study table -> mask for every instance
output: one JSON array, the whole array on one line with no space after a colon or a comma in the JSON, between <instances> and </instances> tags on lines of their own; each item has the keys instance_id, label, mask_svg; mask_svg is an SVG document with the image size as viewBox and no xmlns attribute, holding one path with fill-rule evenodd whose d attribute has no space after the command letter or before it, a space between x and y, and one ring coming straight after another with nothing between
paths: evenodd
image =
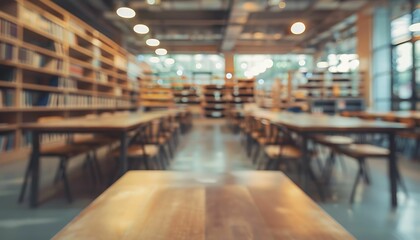
<instances>
[{"instance_id":1,"label":"study table","mask_svg":"<svg viewBox=\"0 0 420 240\"><path fill-rule=\"evenodd\" d=\"M94 134L101 134L114 136L119 138L120 144L120 156L119 160L120 164L119 175L122 176L127 170L127 159L128 133L151 121L167 116L173 116L185 110L181 109L173 109L169 110L144 113L132 113L128 115L115 115L107 117L93 118L74 118L45 123L29 123L22 126L23 131L32 131L32 152L28 164L32 164L32 168L30 190L30 207L36 207L38 202L39 174L40 174L39 163L39 158L41 135L44 134L73 134L77 133Z\"/></svg>"},{"instance_id":2,"label":"study table","mask_svg":"<svg viewBox=\"0 0 420 240\"><path fill-rule=\"evenodd\" d=\"M355 112L346 112L349 116L356 117L368 117L380 119L384 119L388 117L392 117L398 120L409 120L420 121L420 111L359 111Z\"/></svg>"},{"instance_id":3,"label":"study table","mask_svg":"<svg viewBox=\"0 0 420 240\"><path fill-rule=\"evenodd\" d=\"M339 133L344 134L384 134L388 136L389 148L390 153L388 159L388 165L390 188L391 201L392 207L397 207L397 179L396 166L397 162L396 155L396 147L395 136L398 131L402 131L407 129L406 125L399 123L380 121L369 121L356 118L343 117L339 116L319 115L303 113L275 112L257 109L247 113L259 118L264 118L275 124L283 126L292 131L300 135L302 139L302 149L305 172L304 177L303 188L307 190L308 176L310 172L308 144L309 137L314 134L335 134Z\"/></svg>"},{"instance_id":4,"label":"study table","mask_svg":"<svg viewBox=\"0 0 420 240\"><path fill-rule=\"evenodd\" d=\"M261 239L265 240L278 239L335 239L340 240L353 239L355 238L318 206L289 179L283 173L276 171L244 171L220 173L159 171L129 171L94 201L57 234L53 239L155 239L188 240L221 239L226 240Z\"/></svg>"}]
</instances>

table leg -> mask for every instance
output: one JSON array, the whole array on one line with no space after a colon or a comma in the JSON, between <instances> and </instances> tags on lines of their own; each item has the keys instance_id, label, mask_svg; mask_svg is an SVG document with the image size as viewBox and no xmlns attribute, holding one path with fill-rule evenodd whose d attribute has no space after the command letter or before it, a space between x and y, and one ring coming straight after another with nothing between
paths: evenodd
<instances>
[{"instance_id":1,"label":"table leg","mask_svg":"<svg viewBox=\"0 0 420 240\"><path fill-rule=\"evenodd\" d=\"M123 132L120 137L120 160L119 158L120 163L119 176L122 176L128 170L127 153L127 144L128 146L127 137L127 133L125 132Z\"/></svg>"},{"instance_id":2,"label":"table leg","mask_svg":"<svg viewBox=\"0 0 420 240\"><path fill-rule=\"evenodd\" d=\"M30 176L31 176L30 193L30 207L32 208L37 207L38 203L38 199L39 179L39 174L40 166L39 162L40 148L40 144L39 133L35 132L33 132L32 137L32 154L31 158L32 164L31 168L32 168Z\"/></svg>"},{"instance_id":3,"label":"table leg","mask_svg":"<svg viewBox=\"0 0 420 240\"><path fill-rule=\"evenodd\" d=\"M397 163L396 150L395 133L390 133L389 136L389 149L390 153L389 158L389 170L390 189L391 197L391 203L393 208L397 207L398 204L397 199Z\"/></svg>"},{"instance_id":4,"label":"table leg","mask_svg":"<svg viewBox=\"0 0 420 240\"><path fill-rule=\"evenodd\" d=\"M303 185L303 190L306 192L308 189L308 181L310 169L308 168L310 167L309 165L310 163L308 151L308 140L306 135L304 134L300 137L302 137L302 153L303 159L302 157L303 165Z\"/></svg>"}]
</instances>

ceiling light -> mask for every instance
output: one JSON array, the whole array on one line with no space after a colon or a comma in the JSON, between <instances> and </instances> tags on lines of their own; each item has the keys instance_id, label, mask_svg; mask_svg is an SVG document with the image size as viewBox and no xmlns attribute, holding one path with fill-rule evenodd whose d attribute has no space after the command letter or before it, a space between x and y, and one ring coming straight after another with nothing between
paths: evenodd
<instances>
[{"instance_id":1,"label":"ceiling light","mask_svg":"<svg viewBox=\"0 0 420 240\"><path fill-rule=\"evenodd\" d=\"M167 54L167 50L163 48L159 48L155 50L155 53L158 55L162 56Z\"/></svg>"},{"instance_id":2,"label":"ceiling light","mask_svg":"<svg viewBox=\"0 0 420 240\"><path fill-rule=\"evenodd\" d=\"M201 63L197 63L196 66L197 69L201 69L202 68L202 64Z\"/></svg>"},{"instance_id":3,"label":"ceiling light","mask_svg":"<svg viewBox=\"0 0 420 240\"><path fill-rule=\"evenodd\" d=\"M301 22L295 22L291 27L291 32L296 35L303 34L301 33L305 32L306 28L305 24Z\"/></svg>"},{"instance_id":4,"label":"ceiling light","mask_svg":"<svg viewBox=\"0 0 420 240\"><path fill-rule=\"evenodd\" d=\"M155 39L151 38L146 40L146 44L149 46L154 46L152 47L156 46L159 46L160 42L158 39Z\"/></svg>"},{"instance_id":5,"label":"ceiling light","mask_svg":"<svg viewBox=\"0 0 420 240\"><path fill-rule=\"evenodd\" d=\"M302 60L299 60L298 64L299 62L299 66L305 66L306 62L304 59L300 59Z\"/></svg>"},{"instance_id":6,"label":"ceiling light","mask_svg":"<svg viewBox=\"0 0 420 240\"><path fill-rule=\"evenodd\" d=\"M284 9L286 6L286 2L285 1L281 1L278 5L278 6L280 9Z\"/></svg>"},{"instance_id":7,"label":"ceiling light","mask_svg":"<svg viewBox=\"0 0 420 240\"><path fill-rule=\"evenodd\" d=\"M265 59L264 62L264 66L265 68L269 68L273 67L273 61L270 59Z\"/></svg>"},{"instance_id":8,"label":"ceiling light","mask_svg":"<svg viewBox=\"0 0 420 240\"><path fill-rule=\"evenodd\" d=\"M116 10L117 15L123 18L133 18L136 14L134 10L128 7L121 7Z\"/></svg>"},{"instance_id":9,"label":"ceiling light","mask_svg":"<svg viewBox=\"0 0 420 240\"><path fill-rule=\"evenodd\" d=\"M318 62L317 65L318 68L328 68L329 66L328 62L322 61L320 62Z\"/></svg>"},{"instance_id":10,"label":"ceiling light","mask_svg":"<svg viewBox=\"0 0 420 240\"><path fill-rule=\"evenodd\" d=\"M176 61L172 58L169 58L165 59L165 64L169 65L173 65L175 62Z\"/></svg>"},{"instance_id":11,"label":"ceiling light","mask_svg":"<svg viewBox=\"0 0 420 240\"><path fill-rule=\"evenodd\" d=\"M420 23L412 23L414 24L410 25L408 29L410 30L408 31L415 32L419 32L420 30Z\"/></svg>"},{"instance_id":12,"label":"ceiling light","mask_svg":"<svg viewBox=\"0 0 420 240\"><path fill-rule=\"evenodd\" d=\"M232 73L226 73L226 77L227 79L231 79L232 77Z\"/></svg>"},{"instance_id":13,"label":"ceiling light","mask_svg":"<svg viewBox=\"0 0 420 240\"><path fill-rule=\"evenodd\" d=\"M183 71L179 69L178 71L177 69L177 74L178 76L182 76L183 75Z\"/></svg>"},{"instance_id":14,"label":"ceiling light","mask_svg":"<svg viewBox=\"0 0 420 240\"><path fill-rule=\"evenodd\" d=\"M240 63L242 64L240 65L242 69L246 69L248 67L247 63L243 62L244 63Z\"/></svg>"},{"instance_id":15,"label":"ceiling light","mask_svg":"<svg viewBox=\"0 0 420 240\"><path fill-rule=\"evenodd\" d=\"M133 29L136 33L141 34L147 34L149 32L149 28L146 25L142 24L138 24L134 26Z\"/></svg>"},{"instance_id":16,"label":"ceiling light","mask_svg":"<svg viewBox=\"0 0 420 240\"><path fill-rule=\"evenodd\" d=\"M147 4L151 5L155 5L160 4L160 0L147 0Z\"/></svg>"},{"instance_id":17,"label":"ceiling light","mask_svg":"<svg viewBox=\"0 0 420 240\"><path fill-rule=\"evenodd\" d=\"M152 63L159 63L160 61L161 60L157 57L152 57L148 60Z\"/></svg>"}]
</instances>

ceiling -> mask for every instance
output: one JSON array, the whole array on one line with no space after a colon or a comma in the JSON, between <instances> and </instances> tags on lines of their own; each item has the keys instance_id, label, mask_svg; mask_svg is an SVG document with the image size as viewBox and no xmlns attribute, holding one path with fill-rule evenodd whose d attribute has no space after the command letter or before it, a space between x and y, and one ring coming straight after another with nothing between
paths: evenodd
<instances>
[{"instance_id":1,"label":"ceiling","mask_svg":"<svg viewBox=\"0 0 420 240\"><path fill-rule=\"evenodd\" d=\"M72 5L79 5L76 10L99 14L103 22L102 27L112 25L106 29L112 35L121 32L122 39L131 50L143 53L151 52L155 50L145 45L145 40L151 37L159 39L162 47L166 48L170 52L219 52L260 53L312 52L323 42L323 38L328 37L331 27L352 15L373 1L363 0L256 0L252 1L236 0L133 0L126 1L116 0L82 0L62 1ZM131 19L124 19L117 16L114 9L125 3L136 11L136 17ZM293 35L290 31L290 26L296 21L301 21L306 24L307 30L303 35ZM134 33L132 27L139 23L146 24L151 30L146 36ZM343 29L354 22L348 21L341 24ZM286 3L285 8L280 8L279 3L283 1ZM147 1L157 2L151 6ZM91 21L98 21L97 17ZM85 5L85 10L80 6Z\"/></svg>"}]
</instances>

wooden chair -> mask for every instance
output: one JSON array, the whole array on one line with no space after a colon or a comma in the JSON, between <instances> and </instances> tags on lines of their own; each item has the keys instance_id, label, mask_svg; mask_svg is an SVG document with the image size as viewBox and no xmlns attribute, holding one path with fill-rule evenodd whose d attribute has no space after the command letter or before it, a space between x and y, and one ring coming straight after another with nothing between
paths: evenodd
<instances>
[{"instance_id":1,"label":"wooden chair","mask_svg":"<svg viewBox=\"0 0 420 240\"><path fill-rule=\"evenodd\" d=\"M64 185L65 192L68 202L72 202L72 198L71 194L70 187L67 176L67 165L69 160L75 157L83 154L87 154L90 150L87 146L75 145L71 144L67 144L59 146L55 146L41 147L39 155L39 158L46 157L56 158L59 159L59 166L56 175L55 180L62 180ZM32 174L32 158L28 164L25 174L19 198L19 202L22 202L24 198L26 190L26 186L29 179L30 174ZM37 120L40 123L45 123L63 120L63 117L58 117L55 116L51 117L43 117Z\"/></svg>"},{"instance_id":2,"label":"wooden chair","mask_svg":"<svg viewBox=\"0 0 420 240\"><path fill-rule=\"evenodd\" d=\"M404 131L397 134L397 136L399 144L399 149L403 152L409 152L409 156L410 155L414 157L419 155L420 153L420 132L417 125L415 120L411 119L401 119L400 122L404 124L406 124L409 129L409 130Z\"/></svg>"},{"instance_id":3,"label":"wooden chair","mask_svg":"<svg viewBox=\"0 0 420 240\"><path fill-rule=\"evenodd\" d=\"M367 167L366 160L368 158L387 158L389 155L389 151L388 149L368 144L352 144L350 145L342 146L336 150L341 153L357 160L359 167L353 187L351 192L350 199L351 205L354 201L355 192L360 182L361 178L363 178L366 184L370 184L371 180L369 176L369 171ZM398 166L395 166L398 168L396 170L398 183L400 184L406 193L408 192L406 187L399 173Z\"/></svg>"},{"instance_id":4,"label":"wooden chair","mask_svg":"<svg viewBox=\"0 0 420 240\"><path fill-rule=\"evenodd\" d=\"M336 163L337 156L337 152L336 149L341 147L350 145L354 143L354 140L351 138L346 136L332 135L316 135L311 138L316 144L319 144L326 147L330 150L330 151L329 155L326 160L325 164L322 171L323 173L323 177L326 183L329 183L332 173L333 168ZM344 167L344 163L342 160L340 165Z\"/></svg>"},{"instance_id":5,"label":"wooden chair","mask_svg":"<svg viewBox=\"0 0 420 240\"><path fill-rule=\"evenodd\" d=\"M144 125L139 128L136 132L136 134L128 147L127 152L127 158L131 164L131 168L135 168L134 165L138 168L141 162L143 162L147 170L156 169L163 169L162 165L159 161L159 149L158 145L146 143L148 142L147 131L148 126ZM120 148L116 148L111 154L114 158L118 158L120 155Z\"/></svg>"}]
</instances>

